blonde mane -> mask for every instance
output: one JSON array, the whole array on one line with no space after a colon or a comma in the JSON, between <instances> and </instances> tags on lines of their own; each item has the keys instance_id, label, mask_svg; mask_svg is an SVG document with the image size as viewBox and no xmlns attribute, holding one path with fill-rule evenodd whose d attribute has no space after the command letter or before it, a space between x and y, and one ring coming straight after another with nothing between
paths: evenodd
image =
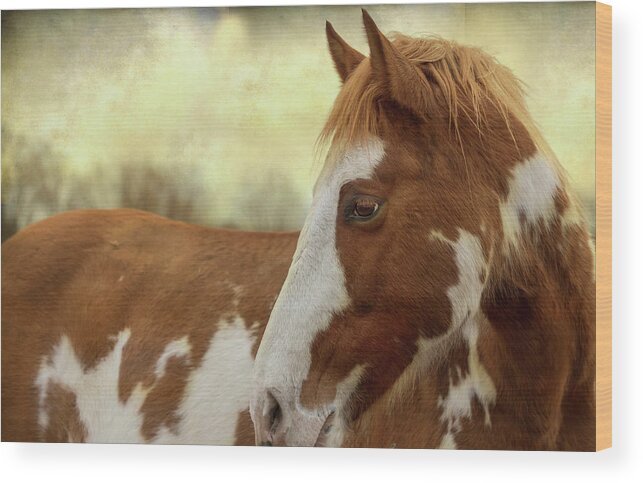
<instances>
[{"instance_id":1,"label":"blonde mane","mask_svg":"<svg viewBox=\"0 0 643 483\"><path fill-rule=\"evenodd\" d=\"M548 156L554 165L559 166L551 149L547 144L529 113L525 104L523 84L511 71L481 49L463 45L437 37L413 38L395 32L392 42L395 47L405 58L418 67L437 84L448 105L449 122L457 141L462 145L461 124L462 118L470 121L482 135L486 121L485 105L490 103L496 107L512 132L510 121L512 117L522 124L539 150ZM330 145L332 150L363 142L370 136L379 134L379 100L386 96L385 87L374 81L371 71L370 61L367 57L351 74L338 95L328 119L319 137L318 147ZM329 156L326 163L332 163L336 156Z\"/></svg>"}]
</instances>

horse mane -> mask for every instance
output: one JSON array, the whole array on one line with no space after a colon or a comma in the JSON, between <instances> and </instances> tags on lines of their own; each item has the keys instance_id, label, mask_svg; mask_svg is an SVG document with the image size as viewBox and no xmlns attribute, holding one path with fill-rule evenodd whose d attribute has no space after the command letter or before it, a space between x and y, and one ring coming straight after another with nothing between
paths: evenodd
<instances>
[{"instance_id":1,"label":"horse mane","mask_svg":"<svg viewBox=\"0 0 643 483\"><path fill-rule=\"evenodd\" d=\"M548 157L557 168L558 163L553 152L544 139L528 111L525 102L524 84L505 66L479 48L461 45L437 36L413 38L395 32L392 36L392 44L405 58L422 70L424 74L437 84L447 103L449 122L458 142L462 144L461 120L468 120L482 133L486 120L485 106L491 103L502 115L512 136L511 118L522 124L539 150ZM318 146L330 145L332 149L340 149L347 146L365 142L372 135L378 135L380 114L379 100L386 98L386 87L375 81L371 73L370 59L365 58L349 76L339 94L318 140ZM333 163L336 157L330 155L325 163ZM333 166L324 166L325 170Z\"/></svg>"},{"instance_id":2,"label":"horse mane","mask_svg":"<svg viewBox=\"0 0 643 483\"><path fill-rule=\"evenodd\" d=\"M519 123L529 136L539 152L543 154L559 177L560 182L568 197L570 208L578 219L586 223L579 197L569 187L568 174L547 142L528 110L525 100L525 84L508 68L480 48L464 45L436 36L414 38L394 32L391 36L393 45L401 55L417 67L439 87L449 111L438 115L448 115L449 127L461 149L464 161L467 162L463 145L464 133L463 124L474 126L481 138L485 137L485 128L489 114L489 106L495 108L502 117L519 154L512 123ZM322 173L332 170L341 157L336 155L348 147L358 145L368 146L368 139L374 136L380 136L381 100L388 98L387 87L373 77L370 60L367 56L354 70L346 80L337 97L327 120L317 140L317 151L319 155L327 145L331 154L327 156L322 168Z\"/></svg>"}]
</instances>

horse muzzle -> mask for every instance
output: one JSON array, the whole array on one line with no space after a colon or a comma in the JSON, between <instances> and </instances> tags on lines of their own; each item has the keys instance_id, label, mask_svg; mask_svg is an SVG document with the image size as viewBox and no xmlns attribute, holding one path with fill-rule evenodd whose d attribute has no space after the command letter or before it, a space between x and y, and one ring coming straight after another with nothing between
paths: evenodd
<instances>
[{"instance_id":1,"label":"horse muzzle","mask_svg":"<svg viewBox=\"0 0 643 483\"><path fill-rule=\"evenodd\" d=\"M321 411L309 410L301 407L293 402L294 398L284 396L282 392L276 389L263 389L256 392L251 405L251 415L255 429L255 443L259 446L295 446L302 447L325 446L326 436L334 418L334 410L330 408Z\"/></svg>"}]
</instances>

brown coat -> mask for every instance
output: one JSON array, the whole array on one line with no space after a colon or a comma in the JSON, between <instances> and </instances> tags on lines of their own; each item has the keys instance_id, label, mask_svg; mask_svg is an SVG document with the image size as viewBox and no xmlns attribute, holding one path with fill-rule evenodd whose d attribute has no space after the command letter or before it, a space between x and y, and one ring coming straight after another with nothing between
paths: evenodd
<instances>
[{"instance_id":1,"label":"brown coat","mask_svg":"<svg viewBox=\"0 0 643 483\"><path fill-rule=\"evenodd\" d=\"M119 424L140 424L130 441L199 442L253 444L252 424L245 410L219 416L233 419L234 434L215 434L198 438L181 433L186 401L203 400L202 418L215 417L219 398L225 407L227 386L213 387L205 383L186 394L186 386L193 373L203 364L204 355L216 340L217 331L244 327L251 345L239 344L235 337L224 339L231 345L230 361L245 360L255 353L273 303L290 264L297 237L297 233L249 233L192 226L135 210L90 210L65 213L26 228L2 246L2 441L109 441L108 429L116 432ZM126 340L116 378L102 377L100 391L90 385L92 369L108 370L106 361L115 353L119 335ZM61 360L69 356L60 344L66 335L84 378L72 375L72 369ZM101 397L119 408L111 422L98 422ZM252 374L240 372L227 374L230 381L248 386ZM60 349L61 362L52 361L55 346ZM221 351L219 364L225 368L227 352ZM108 399L110 382L113 386L114 402ZM237 347L247 347L244 360ZM128 440L127 431L122 427L122 440ZM90 424L113 427L85 427ZM133 417L125 408L134 408Z\"/></svg>"}]
</instances>

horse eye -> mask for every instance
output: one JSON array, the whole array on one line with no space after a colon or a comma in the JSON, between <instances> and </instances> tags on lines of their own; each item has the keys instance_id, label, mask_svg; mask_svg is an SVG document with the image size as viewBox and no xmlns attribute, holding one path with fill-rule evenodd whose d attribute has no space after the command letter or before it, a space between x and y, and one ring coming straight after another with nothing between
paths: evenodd
<instances>
[{"instance_id":1,"label":"horse eye","mask_svg":"<svg viewBox=\"0 0 643 483\"><path fill-rule=\"evenodd\" d=\"M352 216L359 219L366 219L374 216L379 208L379 203L375 200L371 198L364 198L356 198L353 203L353 207Z\"/></svg>"}]
</instances>

